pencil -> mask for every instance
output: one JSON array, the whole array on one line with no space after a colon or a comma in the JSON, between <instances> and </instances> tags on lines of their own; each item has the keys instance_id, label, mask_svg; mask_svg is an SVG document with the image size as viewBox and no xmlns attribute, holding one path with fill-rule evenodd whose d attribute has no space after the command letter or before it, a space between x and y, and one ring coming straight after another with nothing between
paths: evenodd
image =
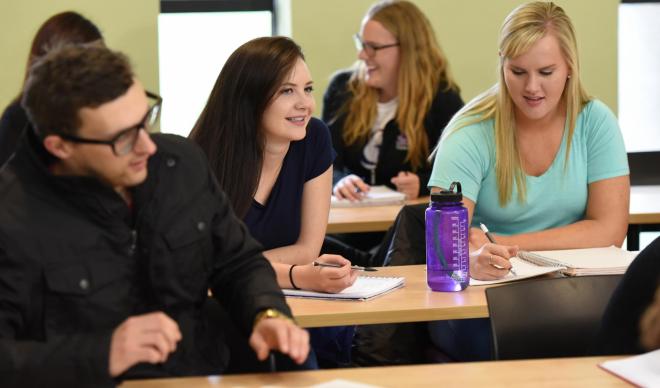
<instances>
[{"instance_id":1,"label":"pencil","mask_svg":"<svg viewBox=\"0 0 660 388\"><path fill-rule=\"evenodd\" d=\"M480 222L480 227L481 229L484 233L489 241L494 244L497 244L492 235L489 231L485 224L481 223ZM512 266L510 269L510 272L515 276L517 276L517 274L513 268ZM499 268L499 266L493 265L494 266L498 268Z\"/></svg>"},{"instance_id":2,"label":"pencil","mask_svg":"<svg viewBox=\"0 0 660 388\"><path fill-rule=\"evenodd\" d=\"M316 261L312 264L315 266L324 267L337 268L341 268L342 266L343 265L331 263L326 263L316 262ZM372 267L351 266L352 271L353 270L360 271L377 271L377 269Z\"/></svg>"}]
</instances>

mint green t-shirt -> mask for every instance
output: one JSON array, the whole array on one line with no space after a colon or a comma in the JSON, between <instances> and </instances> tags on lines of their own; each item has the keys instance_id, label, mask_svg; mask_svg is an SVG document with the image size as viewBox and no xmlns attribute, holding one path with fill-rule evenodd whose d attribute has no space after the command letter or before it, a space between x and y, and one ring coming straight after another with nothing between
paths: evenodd
<instances>
[{"instance_id":1,"label":"mint green t-shirt","mask_svg":"<svg viewBox=\"0 0 660 388\"><path fill-rule=\"evenodd\" d=\"M518 234L558 227L576 222L584 218L588 195L588 184L601 180L629 174L626 150L616 118L606 105L596 99L586 105L578 116L569 155L567 168L564 167L567 142L567 130L564 134L560 148L548 170L540 176L526 176L526 203L519 203L517 188L514 184L511 200L503 208L499 203L495 167L494 120L486 120L462 128L444 138L439 145L428 187L448 188L454 180L461 183L464 196L475 202L475 207L472 224L485 223L491 231L504 235Z\"/></svg>"}]
</instances>

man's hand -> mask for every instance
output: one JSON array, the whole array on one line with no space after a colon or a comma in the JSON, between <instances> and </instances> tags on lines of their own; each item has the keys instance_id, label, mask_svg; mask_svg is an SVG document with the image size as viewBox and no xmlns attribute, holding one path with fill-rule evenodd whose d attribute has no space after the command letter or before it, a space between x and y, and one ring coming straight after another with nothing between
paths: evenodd
<instances>
[{"instance_id":1,"label":"man's hand","mask_svg":"<svg viewBox=\"0 0 660 388\"><path fill-rule=\"evenodd\" d=\"M419 176L414 173L405 171L400 171L397 176L391 178L391 183L395 185L397 191L405 194L407 200L415 199L419 196L420 184L420 180Z\"/></svg>"},{"instance_id":2,"label":"man's hand","mask_svg":"<svg viewBox=\"0 0 660 388\"><path fill-rule=\"evenodd\" d=\"M137 316L130 317L115 329L112 336L109 361L109 371L111 376L115 377L121 374L131 367L141 362L146 362L154 364L166 361L169 354L175 351L177 343L182 337L177 323L161 311Z\"/></svg>"},{"instance_id":3,"label":"man's hand","mask_svg":"<svg viewBox=\"0 0 660 388\"><path fill-rule=\"evenodd\" d=\"M645 349L651 351L660 348L660 287L656 292L654 301L646 310L642 316L640 324L640 342Z\"/></svg>"},{"instance_id":4,"label":"man's hand","mask_svg":"<svg viewBox=\"0 0 660 388\"><path fill-rule=\"evenodd\" d=\"M307 331L298 327L291 321L281 318L266 318L258 321L248 342L257 355L258 359L263 361L267 358L271 350L276 350L289 356L292 360L298 364L302 364L307 358L309 351L309 336Z\"/></svg>"}]
</instances>

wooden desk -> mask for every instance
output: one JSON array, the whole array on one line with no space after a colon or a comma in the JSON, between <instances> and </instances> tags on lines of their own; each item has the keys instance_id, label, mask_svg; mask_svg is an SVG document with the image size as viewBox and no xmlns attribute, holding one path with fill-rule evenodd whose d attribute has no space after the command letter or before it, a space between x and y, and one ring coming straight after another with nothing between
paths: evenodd
<instances>
[{"instance_id":1,"label":"wooden desk","mask_svg":"<svg viewBox=\"0 0 660 388\"><path fill-rule=\"evenodd\" d=\"M396 217L403 205L389 205L385 206L349 207L341 208L330 208L327 233L345 233L368 232L386 231L393 223ZM406 204L429 203L429 197L423 197L410 201L406 201Z\"/></svg>"},{"instance_id":2,"label":"wooden desk","mask_svg":"<svg viewBox=\"0 0 660 388\"><path fill-rule=\"evenodd\" d=\"M297 321L302 327L316 327L384 323L412 322L438 320L488 317L485 289L489 286L472 286L460 292L434 292L429 289L426 282L426 265L413 265L380 268L377 274L381 276L403 276L406 280L405 287L367 301L354 301L320 300L287 297L287 301L290 306Z\"/></svg>"},{"instance_id":3,"label":"wooden desk","mask_svg":"<svg viewBox=\"0 0 660 388\"><path fill-rule=\"evenodd\" d=\"M339 378L354 382L385 387L431 386L458 387L537 387L630 387L625 381L601 369L597 365L604 361L622 357L586 357L578 358L464 363L342 369L335 369L312 371L202 377L128 381L121 385L122 388L164 388L185 387L190 388L240 386L309 386L325 383Z\"/></svg>"},{"instance_id":4,"label":"wooden desk","mask_svg":"<svg viewBox=\"0 0 660 388\"><path fill-rule=\"evenodd\" d=\"M347 208L332 208L330 212L327 233L344 233L386 231L392 224L401 208L398 204L387 206ZM660 230L660 186L631 186L631 194L629 215L628 250L639 250L639 233L648 230ZM424 197L407 203L411 204L428 202L428 197Z\"/></svg>"}]
</instances>

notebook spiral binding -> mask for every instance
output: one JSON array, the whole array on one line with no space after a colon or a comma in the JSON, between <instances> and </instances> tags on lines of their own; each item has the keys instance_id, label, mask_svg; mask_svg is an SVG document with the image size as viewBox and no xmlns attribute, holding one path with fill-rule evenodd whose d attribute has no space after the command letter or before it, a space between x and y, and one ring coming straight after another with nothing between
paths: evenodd
<instances>
[{"instance_id":1,"label":"notebook spiral binding","mask_svg":"<svg viewBox=\"0 0 660 388\"><path fill-rule=\"evenodd\" d=\"M522 259L536 265L546 267L568 267L565 264L549 258L531 252L525 251L519 251L517 256Z\"/></svg>"}]
</instances>

